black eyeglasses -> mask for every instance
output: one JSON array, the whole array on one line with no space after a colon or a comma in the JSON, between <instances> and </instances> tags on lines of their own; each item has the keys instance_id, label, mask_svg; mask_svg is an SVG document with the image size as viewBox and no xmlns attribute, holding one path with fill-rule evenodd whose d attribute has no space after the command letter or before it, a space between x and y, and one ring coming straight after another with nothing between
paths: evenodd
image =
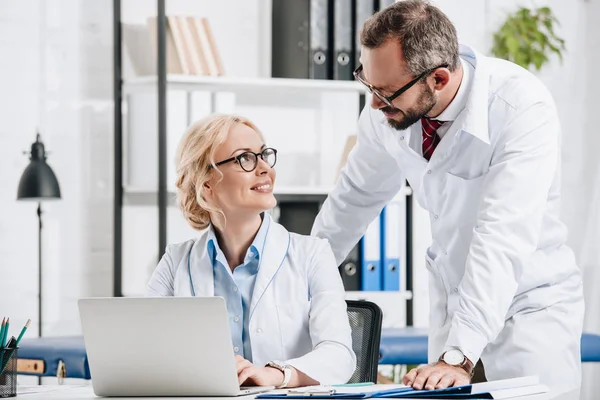
<instances>
[{"instance_id":1,"label":"black eyeglasses","mask_svg":"<svg viewBox=\"0 0 600 400\"><path fill-rule=\"evenodd\" d=\"M238 163L243 170L247 172L251 172L255 170L258 164L258 156L264 161L272 168L276 164L277 158L277 150L273 148L264 148L260 153L256 153L249 151L242 153L238 155L222 161L215 163L215 166L219 166L230 162L234 162Z\"/></svg>"},{"instance_id":2,"label":"black eyeglasses","mask_svg":"<svg viewBox=\"0 0 600 400\"><path fill-rule=\"evenodd\" d=\"M353 72L355 78L362 84L367 87L369 92L377 97L388 106L392 107L392 102L399 96L405 92L413 86L420 80L434 71L439 68L447 68L448 64L444 64L425 71L418 76L414 79L399 89L390 96L385 96L382 94L368 82L362 77L363 66L359 65L357 69Z\"/></svg>"}]
</instances>

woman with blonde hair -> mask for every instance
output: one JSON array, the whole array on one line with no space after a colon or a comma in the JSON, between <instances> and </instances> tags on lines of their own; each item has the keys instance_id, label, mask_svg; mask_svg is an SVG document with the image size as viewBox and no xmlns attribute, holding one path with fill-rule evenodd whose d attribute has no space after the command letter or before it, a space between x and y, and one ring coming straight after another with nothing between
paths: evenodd
<instances>
[{"instance_id":1,"label":"woman with blonde hair","mask_svg":"<svg viewBox=\"0 0 600 400\"><path fill-rule=\"evenodd\" d=\"M240 384L283 387L345 383L354 371L356 360L352 347L351 332L347 316L344 289L331 248L326 240L289 232L264 212L276 206L273 190L276 174L274 168L278 151L267 146L261 133L255 125L243 117L226 115L212 115L197 122L187 130L178 148L177 171L178 203L190 226L202 232L198 238L169 246L148 283L148 296L220 296L225 299Z\"/></svg>"}]
</instances>

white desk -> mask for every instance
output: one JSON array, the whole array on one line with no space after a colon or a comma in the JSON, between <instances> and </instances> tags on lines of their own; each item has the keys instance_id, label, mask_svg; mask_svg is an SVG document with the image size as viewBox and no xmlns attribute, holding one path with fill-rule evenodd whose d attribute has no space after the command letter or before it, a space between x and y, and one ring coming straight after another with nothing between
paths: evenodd
<instances>
[{"instance_id":1,"label":"white desk","mask_svg":"<svg viewBox=\"0 0 600 400\"><path fill-rule=\"evenodd\" d=\"M95 396L91 386L68 386L51 386L23 387L23 390L17 392L19 398L35 400L41 399L50 400L85 400L100 399L100 397ZM515 400L579 400L577 395L572 394L568 394L556 397L549 394L543 394L545 395L525 396L515 398ZM172 397L168 398L146 397L130 397L122 398L112 397L105 399L116 400L156 400L160 399L167 400L184 400L199 399L199 397L192 398L186 397ZM245 396L232 398L223 397L211 398L206 397L201 399L212 400L252 400L255 396ZM33 390L39 387L40 393L26 393L29 389Z\"/></svg>"}]
</instances>

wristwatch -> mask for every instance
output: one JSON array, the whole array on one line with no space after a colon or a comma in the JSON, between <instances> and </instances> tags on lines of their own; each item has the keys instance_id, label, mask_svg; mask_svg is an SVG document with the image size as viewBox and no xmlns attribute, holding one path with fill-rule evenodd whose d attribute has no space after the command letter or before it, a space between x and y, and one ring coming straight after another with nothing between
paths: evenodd
<instances>
[{"instance_id":1,"label":"wristwatch","mask_svg":"<svg viewBox=\"0 0 600 400\"><path fill-rule=\"evenodd\" d=\"M472 362L467 358L461 350L457 349L452 349L445 352L440 356L439 361L442 361L449 365L461 367L462 369L466 371L469 376L472 377L474 372L474 366Z\"/></svg>"},{"instance_id":2,"label":"wristwatch","mask_svg":"<svg viewBox=\"0 0 600 400\"><path fill-rule=\"evenodd\" d=\"M292 375L291 366L282 362L278 361L271 361L266 364L266 367L269 367L274 368L279 370L284 374L284 378L281 384L275 387L279 388L277 389L285 388L288 384L290 380Z\"/></svg>"}]
</instances>

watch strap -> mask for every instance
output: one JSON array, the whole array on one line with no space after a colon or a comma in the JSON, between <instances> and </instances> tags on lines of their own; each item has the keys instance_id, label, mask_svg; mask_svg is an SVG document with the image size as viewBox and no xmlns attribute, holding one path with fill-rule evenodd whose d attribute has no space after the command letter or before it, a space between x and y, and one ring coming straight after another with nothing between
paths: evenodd
<instances>
[{"instance_id":1,"label":"watch strap","mask_svg":"<svg viewBox=\"0 0 600 400\"><path fill-rule=\"evenodd\" d=\"M463 353L463 358L462 362L457 365L453 365L461 368L472 378L474 374L474 365L468 357ZM445 363L444 359L445 351L440 357L438 361L444 362Z\"/></svg>"},{"instance_id":2,"label":"watch strap","mask_svg":"<svg viewBox=\"0 0 600 400\"><path fill-rule=\"evenodd\" d=\"M276 386L276 388L281 389L287 387L291 378L292 373L291 368L290 366L286 364L282 364L277 362L271 361L272 362L268 362L266 366L274 368L280 370L284 375L283 381L280 385Z\"/></svg>"}]
</instances>

